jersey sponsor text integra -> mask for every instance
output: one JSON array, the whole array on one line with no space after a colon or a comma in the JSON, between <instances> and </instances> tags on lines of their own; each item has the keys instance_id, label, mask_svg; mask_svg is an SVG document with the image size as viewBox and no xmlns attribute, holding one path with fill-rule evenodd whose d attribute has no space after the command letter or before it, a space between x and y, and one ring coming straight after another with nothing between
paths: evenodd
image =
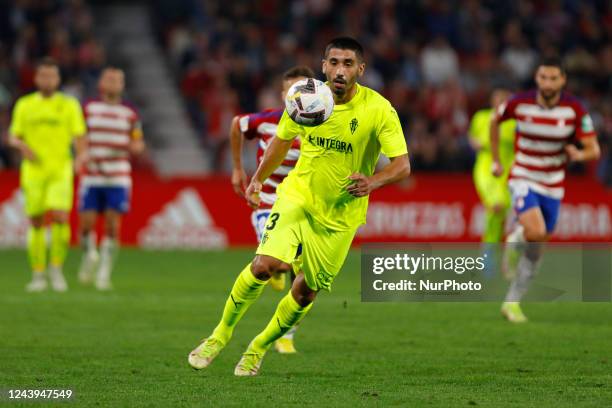
<instances>
[{"instance_id":1,"label":"jersey sponsor text integra","mask_svg":"<svg viewBox=\"0 0 612 408\"><path fill-rule=\"evenodd\" d=\"M344 153L352 153L353 149L352 144L349 142L342 141L335 139L318 136L312 135L308 135L307 140L312 144L321 147L325 149L329 149Z\"/></svg>"}]
</instances>

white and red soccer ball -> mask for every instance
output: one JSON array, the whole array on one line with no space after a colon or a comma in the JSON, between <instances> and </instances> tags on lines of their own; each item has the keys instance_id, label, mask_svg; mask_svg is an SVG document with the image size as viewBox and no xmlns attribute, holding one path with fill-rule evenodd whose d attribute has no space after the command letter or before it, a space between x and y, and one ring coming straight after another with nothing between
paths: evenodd
<instances>
[{"instance_id":1,"label":"white and red soccer ball","mask_svg":"<svg viewBox=\"0 0 612 408\"><path fill-rule=\"evenodd\" d=\"M334 101L331 89L323 82L319 80L311 78L307 78L296 82L290 88L287 93L285 100L285 104L286 110L290 118L300 125L311 126L316 126L322 124L330 117L334 107Z\"/></svg>"}]
</instances>

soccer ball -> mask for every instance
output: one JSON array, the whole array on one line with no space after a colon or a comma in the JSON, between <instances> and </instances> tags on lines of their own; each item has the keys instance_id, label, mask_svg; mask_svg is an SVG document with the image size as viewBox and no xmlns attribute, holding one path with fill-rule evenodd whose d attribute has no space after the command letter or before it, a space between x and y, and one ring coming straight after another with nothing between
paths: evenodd
<instances>
[{"instance_id":1,"label":"soccer ball","mask_svg":"<svg viewBox=\"0 0 612 408\"><path fill-rule=\"evenodd\" d=\"M321 124L329 118L334 108L334 102L332 93L330 89L324 82L312 78L308 78L296 82L290 88L287 93L285 100L285 104L286 110L290 118L300 125L311 126L316 126Z\"/></svg>"}]
</instances>

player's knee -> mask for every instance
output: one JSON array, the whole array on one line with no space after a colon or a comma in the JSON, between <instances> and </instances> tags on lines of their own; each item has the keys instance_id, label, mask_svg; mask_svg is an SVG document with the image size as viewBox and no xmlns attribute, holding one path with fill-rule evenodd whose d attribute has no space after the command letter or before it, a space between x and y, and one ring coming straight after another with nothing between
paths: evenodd
<instances>
[{"instance_id":1,"label":"player's knee","mask_svg":"<svg viewBox=\"0 0 612 408\"><path fill-rule=\"evenodd\" d=\"M296 275L296 277L291 289L292 296L297 303L302 307L305 307L312 303L316 297L317 292L309 288L304 278L303 274Z\"/></svg>"},{"instance_id":2,"label":"player's knee","mask_svg":"<svg viewBox=\"0 0 612 408\"><path fill-rule=\"evenodd\" d=\"M36 216L30 218L31 225L35 228L42 228L44 225L44 217L42 216Z\"/></svg>"},{"instance_id":3,"label":"player's knee","mask_svg":"<svg viewBox=\"0 0 612 408\"><path fill-rule=\"evenodd\" d=\"M69 219L69 216L67 212L61 211L53 211L51 214L51 219L53 223L57 223L62 224L67 223Z\"/></svg>"},{"instance_id":4,"label":"player's knee","mask_svg":"<svg viewBox=\"0 0 612 408\"><path fill-rule=\"evenodd\" d=\"M311 292L308 294L297 294L297 295L292 292L292 295L298 304L302 307L306 307L313 302L316 296L316 292Z\"/></svg>"},{"instance_id":5,"label":"player's knee","mask_svg":"<svg viewBox=\"0 0 612 408\"><path fill-rule=\"evenodd\" d=\"M534 241L536 242L528 242L525 248L525 252L524 252L526 257L533 262L537 262L541 257L542 253L543 243L539 241Z\"/></svg>"},{"instance_id":6,"label":"player's knee","mask_svg":"<svg viewBox=\"0 0 612 408\"><path fill-rule=\"evenodd\" d=\"M269 256L261 255L257 255L253 261L251 265L251 269L254 276L258 279L263 280L267 280L271 278L275 273L282 273L287 272L291 270L291 265Z\"/></svg>"},{"instance_id":7,"label":"player's knee","mask_svg":"<svg viewBox=\"0 0 612 408\"><path fill-rule=\"evenodd\" d=\"M117 239L117 238L119 234L119 227L118 223L111 220L105 222L105 236L112 239Z\"/></svg>"},{"instance_id":8,"label":"player's knee","mask_svg":"<svg viewBox=\"0 0 612 408\"><path fill-rule=\"evenodd\" d=\"M503 203L495 203L491 208L492 212L496 215L499 215L505 213L507 210L507 206Z\"/></svg>"},{"instance_id":9,"label":"player's knee","mask_svg":"<svg viewBox=\"0 0 612 408\"><path fill-rule=\"evenodd\" d=\"M542 242L547 240L547 234L545 226L539 226L537 227L525 228L524 234L526 241L533 242Z\"/></svg>"},{"instance_id":10,"label":"player's knee","mask_svg":"<svg viewBox=\"0 0 612 408\"><path fill-rule=\"evenodd\" d=\"M95 214L91 214L88 212L84 212L79 215L79 223L81 234L87 234L93 230L96 222L96 216Z\"/></svg>"}]
</instances>

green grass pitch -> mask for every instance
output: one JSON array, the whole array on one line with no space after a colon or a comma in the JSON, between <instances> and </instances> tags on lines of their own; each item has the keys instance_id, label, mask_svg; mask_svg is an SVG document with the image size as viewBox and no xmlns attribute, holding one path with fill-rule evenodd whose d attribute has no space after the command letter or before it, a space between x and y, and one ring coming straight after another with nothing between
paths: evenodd
<instances>
[{"instance_id":1,"label":"green grass pitch","mask_svg":"<svg viewBox=\"0 0 612 408\"><path fill-rule=\"evenodd\" d=\"M581 304L577 303L526 304L525 311L532 321L521 327L501 321L498 304L454 303L368 304L359 302L359 251L351 253L331 292L321 294L296 336L297 355L280 355L271 350L265 358L259 378L234 378L233 368L251 338L265 326L282 294L267 289L237 327L233 340L209 368L198 373L187 366L186 355L214 327L235 276L252 256L251 249L220 252L147 252L125 249L120 255L114 277L115 291L103 294L76 284L77 251L71 253L66 271L71 288L68 293L25 294L24 287L29 277L23 251L0 251L0 388L72 388L76 394L76 406L108 407L259 406L306 405L310 406L515 407L612 407L612 303Z\"/></svg>"}]
</instances>

